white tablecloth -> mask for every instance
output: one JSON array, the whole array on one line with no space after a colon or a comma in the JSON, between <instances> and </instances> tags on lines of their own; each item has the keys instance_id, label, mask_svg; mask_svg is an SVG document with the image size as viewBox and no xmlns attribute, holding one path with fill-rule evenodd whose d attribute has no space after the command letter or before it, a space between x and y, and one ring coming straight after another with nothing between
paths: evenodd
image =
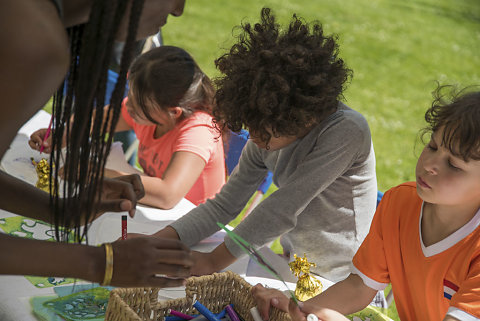
<instances>
[{"instance_id":1,"label":"white tablecloth","mask_svg":"<svg viewBox=\"0 0 480 321\"><path fill-rule=\"evenodd\" d=\"M37 288L23 276L14 276L2 275L0 279L0 320L5 321L15 320L30 321L37 320L33 313L29 301L31 297L54 295L54 287ZM33 157L37 161L46 155L41 155L37 152L30 149L27 144L30 133L39 128L47 126L51 115L41 110L21 129L1 162L3 170L30 183L35 184L37 177L29 157ZM194 208L192 203L184 199L171 210L163 210L139 205L134 218L127 217L128 233L133 232L151 234L161 229ZM126 213L106 213L92 223L89 229L88 236L90 244L99 244L116 240L121 236L121 215ZM283 290L287 290L283 284L261 269L258 265L244 257L225 269L236 272L252 284L260 283ZM286 280L289 288L294 289L295 278L289 272L287 263L268 248L260 249L264 255ZM211 251L223 241L226 232L220 231L191 248L203 252ZM160 292L160 299L180 298L185 296L183 287L164 289ZM113 166L125 166L126 162L116 146L116 151L112 151L109 163ZM45 238L45 230L49 226L37 224L32 230L35 238ZM0 210L0 220L5 218L16 217L14 214ZM325 288L332 283L321 278ZM85 283L79 280L80 284Z\"/></svg>"}]
</instances>

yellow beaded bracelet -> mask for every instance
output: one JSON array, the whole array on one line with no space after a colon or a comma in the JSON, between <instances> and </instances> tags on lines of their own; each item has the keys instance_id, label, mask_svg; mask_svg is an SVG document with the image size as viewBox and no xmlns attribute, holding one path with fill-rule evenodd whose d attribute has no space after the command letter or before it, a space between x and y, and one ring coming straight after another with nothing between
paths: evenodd
<instances>
[{"instance_id":1,"label":"yellow beaded bracelet","mask_svg":"<svg viewBox=\"0 0 480 321\"><path fill-rule=\"evenodd\" d=\"M104 245L105 249L106 263L105 268L105 272L103 281L101 285L106 286L110 285L112 279L113 273L113 249L111 243L105 243Z\"/></svg>"}]
</instances>

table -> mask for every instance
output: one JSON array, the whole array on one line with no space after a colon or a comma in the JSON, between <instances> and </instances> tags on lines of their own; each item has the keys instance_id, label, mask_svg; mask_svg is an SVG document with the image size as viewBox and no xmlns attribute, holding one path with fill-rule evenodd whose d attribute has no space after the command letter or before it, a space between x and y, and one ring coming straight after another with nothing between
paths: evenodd
<instances>
[{"instance_id":1,"label":"table","mask_svg":"<svg viewBox=\"0 0 480 321\"><path fill-rule=\"evenodd\" d=\"M21 276L1 275L0 280L0 320L8 321L12 320L33 321L37 320L32 311L30 301L32 297L55 295L54 287L41 283L43 287L35 286L28 277ZM34 185L37 178L29 157L34 157L37 161L44 156L29 148L27 144L30 134L38 128L47 127L51 115L41 110L21 128L1 162L1 169ZM163 228L195 207L192 203L184 199L171 210L165 210L139 205L134 218L127 217L128 232L151 234ZM27 236L38 239L48 239L53 235L51 227L47 224L18 216L0 209L0 232L4 232L5 226L16 226L14 233L20 236ZM106 213L93 222L89 229L88 235L89 243L95 245L116 240L121 236L121 215L117 213ZM253 284L261 283L268 286L285 290L285 286L280 281L276 280L247 257L243 257L226 269L237 273ZM295 279L289 271L287 263L265 246L260 251L276 268L285 279L290 289L295 289ZM222 242L225 236L225 231L220 231L196 245L191 249L204 252L211 251ZM121 150L118 146L112 150L107 166L127 166ZM159 294L160 299L180 298L185 296L183 287L162 289ZM327 280L320 279L326 288L332 283ZM85 281L77 281L78 285L93 284ZM51 283L61 283L63 279L53 279Z\"/></svg>"}]
</instances>

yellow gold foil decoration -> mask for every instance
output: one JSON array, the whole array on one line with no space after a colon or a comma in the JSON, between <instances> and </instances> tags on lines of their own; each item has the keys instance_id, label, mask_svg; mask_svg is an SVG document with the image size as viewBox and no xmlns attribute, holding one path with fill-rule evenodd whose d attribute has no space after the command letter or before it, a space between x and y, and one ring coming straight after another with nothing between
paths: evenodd
<instances>
[{"instance_id":1,"label":"yellow gold foil decoration","mask_svg":"<svg viewBox=\"0 0 480 321\"><path fill-rule=\"evenodd\" d=\"M31 159L32 163L35 167L38 178L37 182L35 186L40 189L48 193L50 192L49 184L49 180L50 166L48 162L45 158L42 158L39 162L35 162L35 161L32 157Z\"/></svg>"},{"instance_id":2,"label":"yellow gold foil decoration","mask_svg":"<svg viewBox=\"0 0 480 321\"><path fill-rule=\"evenodd\" d=\"M311 267L315 267L317 264L308 262L305 253L303 258L299 257L294 253L294 258L295 260L289 263L290 268L292 272L298 279L296 285L295 294L297 298L301 301L305 301L321 293L323 288L323 286L321 282L310 274Z\"/></svg>"}]
</instances>

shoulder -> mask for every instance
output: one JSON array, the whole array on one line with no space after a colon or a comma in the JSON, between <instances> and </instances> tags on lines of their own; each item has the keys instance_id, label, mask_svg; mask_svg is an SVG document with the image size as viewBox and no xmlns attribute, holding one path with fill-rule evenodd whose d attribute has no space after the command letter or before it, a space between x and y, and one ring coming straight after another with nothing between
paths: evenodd
<instances>
[{"instance_id":1,"label":"shoulder","mask_svg":"<svg viewBox=\"0 0 480 321\"><path fill-rule=\"evenodd\" d=\"M403 183L398 185L388 190L385 194L385 196L389 195L402 196L410 196L410 197L414 196L418 197L418 195L416 189L416 183L414 182L405 182Z\"/></svg>"},{"instance_id":2,"label":"shoulder","mask_svg":"<svg viewBox=\"0 0 480 321\"><path fill-rule=\"evenodd\" d=\"M368 123L364 115L341 102L339 102L338 110L335 112L339 114L339 118L348 126L352 126L356 127L359 131L364 132L370 134L370 131Z\"/></svg>"},{"instance_id":3,"label":"shoulder","mask_svg":"<svg viewBox=\"0 0 480 321\"><path fill-rule=\"evenodd\" d=\"M176 129L181 133L197 133L205 135L213 135L217 137L221 134L216 127L212 116L207 113L198 111L194 113L190 116L177 124Z\"/></svg>"},{"instance_id":4,"label":"shoulder","mask_svg":"<svg viewBox=\"0 0 480 321\"><path fill-rule=\"evenodd\" d=\"M360 113L350 108L342 103L339 103L338 109L311 130L303 140L312 142L315 146L311 146L315 149L330 150L340 150L344 153L348 153L354 155L360 159L365 159L369 157L371 150L372 140L370 130L367 122L364 116Z\"/></svg>"},{"instance_id":5,"label":"shoulder","mask_svg":"<svg viewBox=\"0 0 480 321\"><path fill-rule=\"evenodd\" d=\"M313 129L314 135L323 136L327 134L331 136L337 136L342 140L349 137L349 140L372 140L368 123L365 117L357 111L352 109L339 101L338 109L321 122Z\"/></svg>"},{"instance_id":6,"label":"shoulder","mask_svg":"<svg viewBox=\"0 0 480 321\"><path fill-rule=\"evenodd\" d=\"M405 182L386 191L379 204L379 208L382 209L388 208L389 211L398 211L407 212L411 210L415 212L421 205L424 201L418 196L415 182Z\"/></svg>"},{"instance_id":7,"label":"shoulder","mask_svg":"<svg viewBox=\"0 0 480 321\"><path fill-rule=\"evenodd\" d=\"M214 125L213 121L213 117L207 113L202 111L196 111L190 116L179 123L182 127L188 126L203 125L209 126L213 127Z\"/></svg>"}]
</instances>

